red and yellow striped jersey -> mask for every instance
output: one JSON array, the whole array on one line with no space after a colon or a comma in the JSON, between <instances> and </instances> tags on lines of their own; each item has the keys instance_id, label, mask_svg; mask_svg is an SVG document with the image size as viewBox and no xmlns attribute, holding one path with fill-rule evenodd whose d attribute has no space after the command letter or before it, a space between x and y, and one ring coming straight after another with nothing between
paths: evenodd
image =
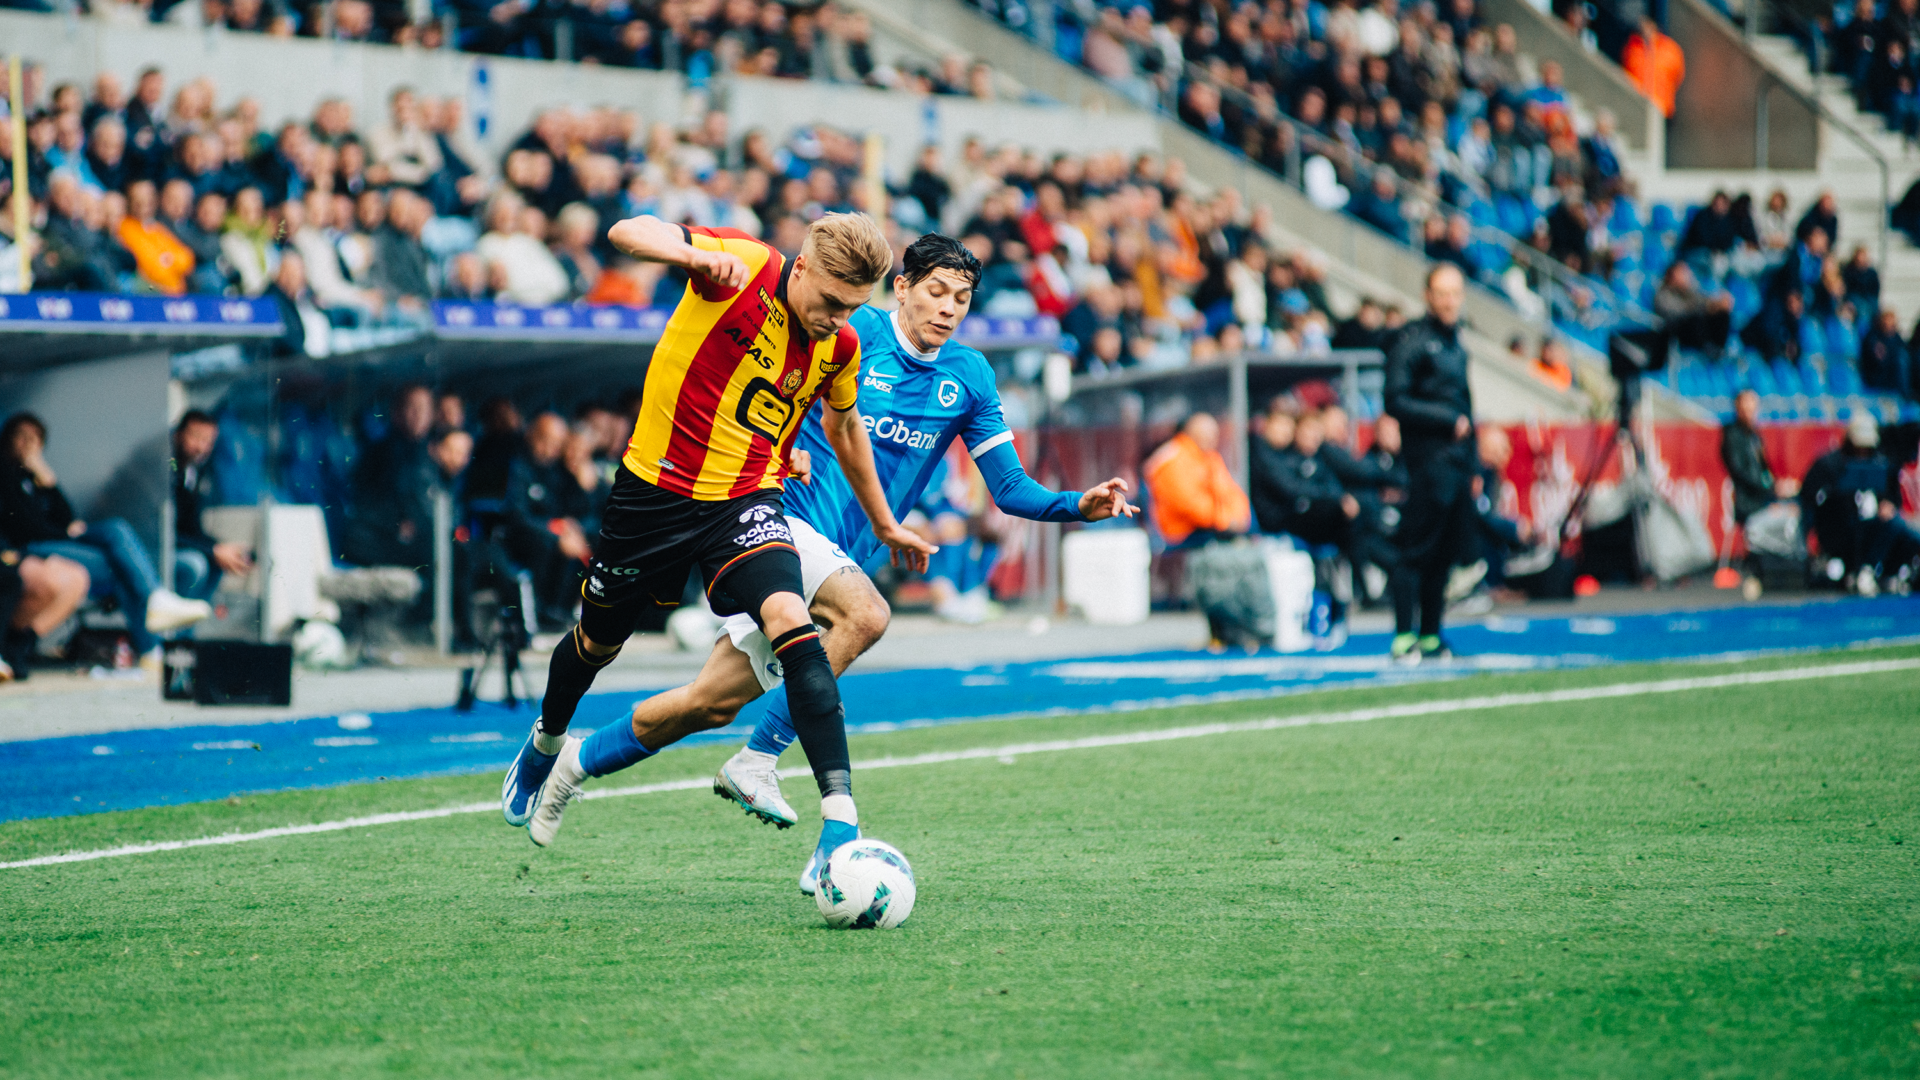
<instances>
[{"instance_id":1,"label":"red and yellow striped jersey","mask_svg":"<svg viewBox=\"0 0 1920 1080\"><path fill-rule=\"evenodd\" d=\"M687 228L687 240L698 248L730 252L745 261L750 277L744 288L732 293L695 273L654 351L635 428L623 461L628 470L658 487L704 501L720 501L781 486L787 474L788 450L816 396L842 411L856 403L860 353L857 333L848 324L833 338L813 343L796 327L784 300L789 261L769 245L736 229Z\"/></svg>"}]
</instances>

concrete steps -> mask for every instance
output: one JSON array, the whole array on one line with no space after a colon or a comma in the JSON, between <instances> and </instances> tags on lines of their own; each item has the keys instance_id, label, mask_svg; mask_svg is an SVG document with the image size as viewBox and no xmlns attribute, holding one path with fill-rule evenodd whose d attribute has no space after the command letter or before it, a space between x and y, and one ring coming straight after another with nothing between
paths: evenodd
<instances>
[{"instance_id":1,"label":"concrete steps","mask_svg":"<svg viewBox=\"0 0 1920 1080\"><path fill-rule=\"evenodd\" d=\"M1648 200L1683 205L1704 202L1713 190L1751 191L1760 202L1775 188L1786 190L1797 215L1824 189L1835 193L1840 220L1840 248L1843 256L1857 243L1866 243L1878 261L1880 231L1887 202L1898 200L1920 171L1920 146L1909 145L1899 134L1888 130L1879 115L1860 112L1844 79L1812 73L1800 48L1788 37L1767 35L1752 39L1752 50L1782 82L1818 99L1834 118L1857 133L1890 167L1884 198L1879 165L1872 153L1830 122L1823 127L1818 168L1812 171L1778 172L1767 170L1672 170L1641 173L1640 194ZM1883 297L1907 319L1920 311L1920 252L1900 233L1889 234L1885 262L1880 267Z\"/></svg>"}]
</instances>

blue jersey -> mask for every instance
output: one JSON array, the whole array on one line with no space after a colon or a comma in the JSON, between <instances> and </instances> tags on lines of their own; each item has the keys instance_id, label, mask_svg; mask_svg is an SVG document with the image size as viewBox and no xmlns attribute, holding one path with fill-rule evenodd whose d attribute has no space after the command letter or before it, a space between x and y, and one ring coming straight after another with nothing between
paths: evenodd
<instances>
[{"instance_id":1,"label":"blue jersey","mask_svg":"<svg viewBox=\"0 0 1920 1080\"><path fill-rule=\"evenodd\" d=\"M872 443L876 471L896 518L904 517L921 498L954 439L962 439L972 458L981 463L1002 510L1042 520L1078 520L1078 493L1049 493L1025 476L1011 447L1013 435L1005 423L992 368L978 350L950 341L931 354L916 351L897 328L893 313L868 305L855 312L850 321L860 338L862 365L857 404ZM886 554L840 468L817 413L804 420L794 446L808 451L812 459L811 483L787 483L783 497L787 512L813 526L865 568ZM1020 475L1002 480L1009 468ZM987 457L998 465L989 471Z\"/></svg>"}]
</instances>

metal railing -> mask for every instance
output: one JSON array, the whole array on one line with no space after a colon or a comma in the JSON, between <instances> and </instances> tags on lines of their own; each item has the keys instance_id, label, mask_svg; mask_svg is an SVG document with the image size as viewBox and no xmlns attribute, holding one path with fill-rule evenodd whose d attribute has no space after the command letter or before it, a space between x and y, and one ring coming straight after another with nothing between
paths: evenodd
<instances>
[{"instance_id":1,"label":"metal railing","mask_svg":"<svg viewBox=\"0 0 1920 1080\"><path fill-rule=\"evenodd\" d=\"M1402 178L1389 166L1363 158L1350 169L1356 177L1370 184L1382 173L1391 179L1399 197L1413 196L1432 203L1437 212L1464 217L1469 223L1473 239L1500 247L1511 262L1542 277L1551 288L1541 291L1550 323L1554 306L1553 287L1570 296L1575 290L1585 290L1604 301L1605 306L1625 319L1643 325L1653 325L1654 316L1604 282L1581 273L1502 230L1478 224L1466 209L1447 201L1438 194ZM1353 149L1279 110L1270 119L1291 130L1285 170L1275 175L1305 193L1301 146L1312 145L1316 152L1334 162L1353 157ZM1252 110L1258 103L1242 90L1213 80L1202 68L1187 61L1181 70L1188 81L1199 79L1235 103ZM1408 247L1425 253L1407 237L1392 237ZM1245 155L1237 148L1222 145L1228 150ZM1460 177L1468 185L1477 178Z\"/></svg>"},{"instance_id":2,"label":"metal railing","mask_svg":"<svg viewBox=\"0 0 1920 1080\"><path fill-rule=\"evenodd\" d=\"M1762 170L1769 168L1769 91L1777 86L1818 116L1825 126L1840 133L1867 154L1879 171L1880 193L1877 217L1878 235L1878 266L1884 270L1888 260L1891 202L1891 164L1869 137L1840 117L1821 99L1817 91L1818 80L1823 73L1817 63L1818 50L1806 60L1817 90L1810 93L1778 77L1752 45L1769 14L1784 25L1804 31L1810 29L1802 18L1774 0L1747 0L1740 30L1759 71L1759 91L1756 103L1755 130L1755 167Z\"/></svg>"}]
</instances>

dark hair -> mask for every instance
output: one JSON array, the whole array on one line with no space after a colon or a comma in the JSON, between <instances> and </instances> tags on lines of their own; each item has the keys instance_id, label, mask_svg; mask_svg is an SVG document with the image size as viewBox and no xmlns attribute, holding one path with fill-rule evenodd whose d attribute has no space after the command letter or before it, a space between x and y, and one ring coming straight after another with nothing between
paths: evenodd
<instances>
[{"instance_id":1,"label":"dark hair","mask_svg":"<svg viewBox=\"0 0 1920 1080\"><path fill-rule=\"evenodd\" d=\"M909 287L926 279L936 269L954 270L965 276L972 287L977 287L984 271L980 260L958 239L940 233L928 233L921 236L906 248L903 258L903 274Z\"/></svg>"},{"instance_id":2,"label":"dark hair","mask_svg":"<svg viewBox=\"0 0 1920 1080\"><path fill-rule=\"evenodd\" d=\"M21 428L30 426L38 432L43 443L47 441L48 432L45 423L34 413L22 411L10 415L0 427L0 452L11 457L14 437Z\"/></svg>"},{"instance_id":3,"label":"dark hair","mask_svg":"<svg viewBox=\"0 0 1920 1080\"><path fill-rule=\"evenodd\" d=\"M190 409L182 415L176 425L175 431L181 431L195 424L201 424L217 427L218 423L212 415L205 411L197 408Z\"/></svg>"}]
</instances>

